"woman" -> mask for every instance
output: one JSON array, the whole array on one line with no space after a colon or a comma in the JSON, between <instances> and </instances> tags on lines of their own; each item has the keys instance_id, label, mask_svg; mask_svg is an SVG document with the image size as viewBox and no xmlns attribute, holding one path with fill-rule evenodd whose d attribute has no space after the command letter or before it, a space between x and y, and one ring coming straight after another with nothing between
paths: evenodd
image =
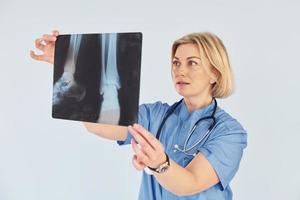
<instances>
[{"instance_id":1,"label":"woman","mask_svg":"<svg viewBox=\"0 0 300 200\"><path fill-rule=\"evenodd\" d=\"M185 36L175 41L172 47L172 77L176 90L184 99L172 105L159 102L151 104L144 104L139 107L139 123L129 127L89 123L84 123L88 131L108 139L117 140L120 145L131 143L133 149L135 153L132 160L133 166L138 170L144 170L140 191L139 199L219 199L232 199L232 193L229 184L238 169L244 149L247 145L247 135L240 123L219 107L215 98L223 98L229 96L233 89L233 77L226 50L221 40L215 35L211 33L194 33ZM54 48L56 37L59 33L55 31L50 35L44 35L35 42L37 48L43 51L43 55L38 55L31 51L32 58L53 63L54 57ZM145 173L150 170L152 174Z\"/></svg>"}]
</instances>

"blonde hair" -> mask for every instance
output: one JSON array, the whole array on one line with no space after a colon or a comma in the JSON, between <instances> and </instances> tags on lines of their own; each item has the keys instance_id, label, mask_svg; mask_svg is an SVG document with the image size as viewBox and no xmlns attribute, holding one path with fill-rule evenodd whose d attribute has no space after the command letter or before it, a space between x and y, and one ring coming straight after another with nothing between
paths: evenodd
<instances>
[{"instance_id":1,"label":"blonde hair","mask_svg":"<svg viewBox=\"0 0 300 200\"><path fill-rule=\"evenodd\" d=\"M173 42L172 49L172 53L171 57L173 61L175 54L177 49L179 45L184 44L188 44L190 43L195 44L199 47L200 55L201 60L205 60L203 58L204 55L208 59L210 66L212 70L216 75L217 79L212 88L212 96L218 98L223 98L227 97L233 93L234 87L234 82L233 73L229 61L228 55L225 47L223 43L215 34L208 32L202 32L198 33L192 33L184 36Z\"/></svg>"}]
</instances>

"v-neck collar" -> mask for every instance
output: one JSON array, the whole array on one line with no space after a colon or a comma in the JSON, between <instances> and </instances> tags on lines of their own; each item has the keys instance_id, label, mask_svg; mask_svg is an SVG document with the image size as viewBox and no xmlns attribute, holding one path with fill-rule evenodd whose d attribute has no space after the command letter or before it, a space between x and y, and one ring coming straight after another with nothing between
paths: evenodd
<instances>
[{"instance_id":1,"label":"v-neck collar","mask_svg":"<svg viewBox=\"0 0 300 200\"><path fill-rule=\"evenodd\" d=\"M201 118L207 115L210 116L212 114L215 103L213 99L209 105L196 109L192 110L194 111L189 112L185 102L183 99L182 102L180 104L179 112L178 112L180 120L186 120L190 119Z\"/></svg>"}]
</instances>

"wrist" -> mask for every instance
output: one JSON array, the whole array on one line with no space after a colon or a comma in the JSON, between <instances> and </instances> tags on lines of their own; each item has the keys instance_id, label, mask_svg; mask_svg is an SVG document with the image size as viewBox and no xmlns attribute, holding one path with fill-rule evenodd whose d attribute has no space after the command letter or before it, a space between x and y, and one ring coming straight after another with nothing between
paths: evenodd
<instances>
[{"instance_id":1,"label":"wrist","mask_svg":"<svg viewBox=\"0 0 300 200\"><path fill-rule=\"evenodd\" d=\"M168 169L170 165L170 163L168 155L165 153L164 154L164 158L165 156L164 162L163 162L155 168L150 167L148 166L149 169L153 171L158 173L162 173L168 170Z\"/></svg>"},{"instance_id":2,"label":"wrist","mask_svg":"<svg viewBox=\"0 0 300 200\"><path fill-rule=\"evenodd\" d=\"M152 168L157 168L161 165L167 161L167 156L165 152L160 156L161 158L159 164L158 164L154 167Z\"/></svg>"}]
</instances>

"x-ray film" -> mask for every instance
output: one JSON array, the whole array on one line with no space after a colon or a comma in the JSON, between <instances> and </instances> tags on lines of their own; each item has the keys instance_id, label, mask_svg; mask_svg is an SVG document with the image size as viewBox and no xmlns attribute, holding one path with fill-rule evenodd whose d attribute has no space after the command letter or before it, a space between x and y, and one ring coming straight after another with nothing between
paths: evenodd
<instances>
[{"instance_id":1,"label":"x-ray film","mask_svg":"<svg viewBox=\"0 0 300 200\"><path fill-rule=\"evenodd\" d=\"M53 86L52 109L52 118L110 124L122 125L126 126L137 122L138 114L140 80L142 37L142 33L102 33L100 34L80 34L62 35L58 36L55 46L54 75Z\"/></svg>"}]
</instances>

